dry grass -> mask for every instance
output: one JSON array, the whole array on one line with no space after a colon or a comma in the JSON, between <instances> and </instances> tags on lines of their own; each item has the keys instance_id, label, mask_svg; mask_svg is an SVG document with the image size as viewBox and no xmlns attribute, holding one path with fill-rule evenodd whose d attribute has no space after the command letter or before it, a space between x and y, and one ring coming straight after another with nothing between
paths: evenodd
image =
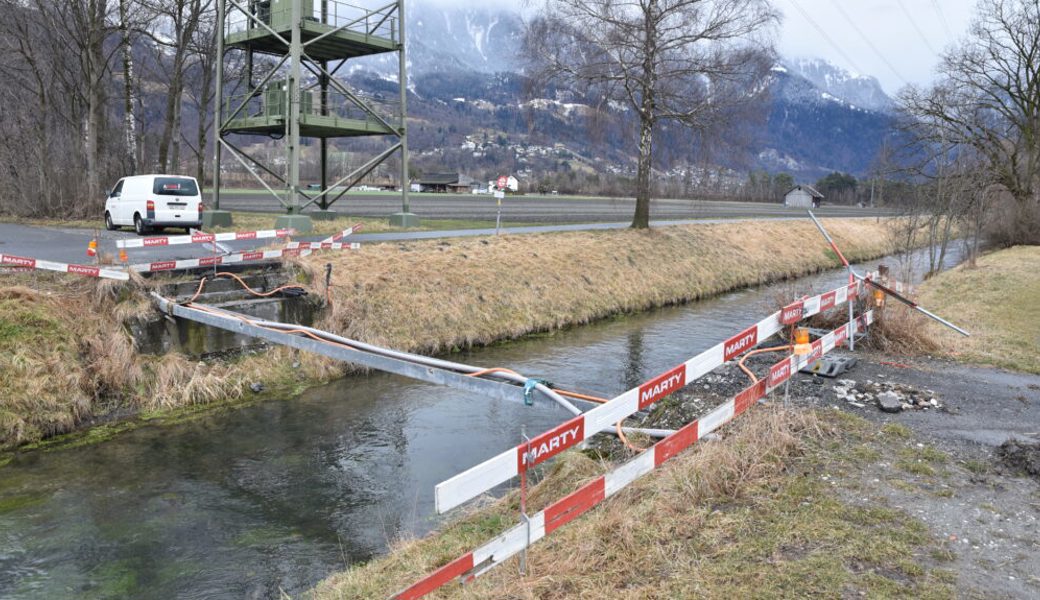
<instances>
[{"instance_id":1,"label":"dry grass","mask_svg":"<svg viewBox=\"0 0 1040 600\"><path fill-rule=\"evenodd\" d=\"M889 353L908 355L918 355L936 353L941 347L936 339L933 323L921 314L890 298L882 311L876 311L880 318L870 329L869 334L863 343L863 347Z\"/></svg>"},{"instance_id":2,"label":"dry grass","mask_svg":"<svg viewBox=\"0 0 1040 600\"><path fill-rule=\"evenodd\" d=\"M783 221L682 226L640 231L583 232L367 245L358 252L315 255L303 260L316 279L327 261L333 263L334 308L321 326L348 336L403 349L431 352L445 351L586 323L606 316L694 300L741 287L800 276L837 265L810 222ZM827 220L827 227L852 261L883 255L894 250L887 223L862 220Z\"/></svg>"},{"instance_id":3,"label":"dry grass","mask_svg":"<svg viewBox=\"0 0 1040 600\"><path fill-rule=\"evenodd\" d=\"M823 448L845 444L846 428L835 415L822 418L815 413L765 409L754 411L727 428L724 442L700 444L537 544L528 555L528 576L518 577L514 563L503 565L464 588L450 585L430 598L503 598L547 600L585 598L653 599L707 597L769 598L782 597L952 597L949 587L935 583L923 567L905 558L916 554L932 540L920 524L894 511L846 504L838 500L817 475L831 467ZM387 597L516 522L515 493L489 508L466 517L424 540L400 544L387 556L329 578L311 594L317 600ZM536 494L552 489L556 498L602 467L572 452L562 467L534 490Z\"/></svg>"},{"instance_id":4,"label":"dry grass","mask_svg":"<svg viewBox=\"0 0 1040 600\"><path fill-rule=\"evenodd\" d=\"M1040 374L1040 246L1019 246L986 255L978 259L976 269L965 265L933 277L921 286L921 305L967 329L973 337L965 338L936 324L928 324L945 352L961 360L981 363Z\"/></svg>"},{"instance_id":5,"label":"dry grass","mask_svg":"<svg viewBox=\"0 0 1040 600\"><path fill-rule=\"evenodd\" d=\"M242 397L251 382L264 381L268 388L327 380L337 374L330 362L281 349L229 363L205 363L190 360L180 355L139 356L131 337L122 324L127 318L152 309L142 289L104 281L72 280L49 274L31 274L7 280L14 285L0 288L0 449L31 443L73 430L82 423L115 414L122 415L218 402L232 402ZM298 370L286 365L299 364Z\"/></svg>"}]
</instances>

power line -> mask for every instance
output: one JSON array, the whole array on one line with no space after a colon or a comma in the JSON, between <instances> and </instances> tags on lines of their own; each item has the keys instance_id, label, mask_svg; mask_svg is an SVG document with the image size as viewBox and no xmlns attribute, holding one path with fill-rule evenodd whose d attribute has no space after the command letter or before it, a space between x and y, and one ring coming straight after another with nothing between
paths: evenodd
<instances>
[{"instance_id":1,"label":"power line","mask_svg":"<svg viewBox=\"0 0 1040 600\"><path fill-rule=\"evenodd\" d=\"M822 38L826 40L842 58L858 72L862 74L866 74L844 51L827 33L822 27L818 25L814 19L798 4L797 0L789 0L791 3L801 14L816 30Z\"/></svg>"},{"instance_id":2,"label":"power line","mask_svg":"<svg viewBox=\"0 0 1040 600\"><path fill-rule=\"evenodd\" d=\"M881 59L886 65L904 84L908 85L909 83L884 55L878 49L873 43L856 24L842 7L839 2L834 2L833 5L842 15L848 23L858 34L879 59Z\"/></svg>"},{"instance_id":3,"label":"power line","mask_svg":"<svg viewBox=\"0 0 1040 600\"><path fill-rule=\"evenodd\" d=\"M938 15L942 24L948 35L952 38L955 37L944 14L937 0L931 0L931 4Z\"/></svg>"},{"instance_id":4,"label":"power line","mask_svg":"<svg viewBox=\"0 0 1040 600\"><path fill-rule=\"evenodd\" d=\"M903 0L897 0L897 2L912 26L924 43L933 54L938 54L938 53L928 40L921 28L918 25L907 8Z\"/></svg>"}]
</instances>

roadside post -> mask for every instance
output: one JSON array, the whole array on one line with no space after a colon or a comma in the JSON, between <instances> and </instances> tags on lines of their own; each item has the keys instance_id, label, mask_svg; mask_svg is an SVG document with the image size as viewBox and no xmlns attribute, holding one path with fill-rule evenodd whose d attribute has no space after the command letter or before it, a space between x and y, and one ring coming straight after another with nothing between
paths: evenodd
<instances>
[{"instance_id":1,"label":"roadside post","mask_svg":"<svg viewBox=\"0 0 1040 600\"><path fill-rule=\"evenodd\" d=\"M497 205L496 224L495 232L496 236L500 234L501 211L502 205L502 201L505 195L505 189L508 184L508 178L505 176L499 176L496 183L497 188L494 193Z\"/></svg>"}]
</instances>

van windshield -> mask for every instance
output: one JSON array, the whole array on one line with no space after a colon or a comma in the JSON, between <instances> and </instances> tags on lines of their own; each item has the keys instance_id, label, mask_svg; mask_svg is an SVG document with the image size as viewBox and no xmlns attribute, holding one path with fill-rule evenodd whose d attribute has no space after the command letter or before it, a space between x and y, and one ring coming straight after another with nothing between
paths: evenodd
<instances>
[{"instance_id":1,"label":"van windshield","mask_svg":"<svg viewBox=\"0 0 1040 600\"><path fill-rule=\"evenodd\" d=\"M164 177L156 177L153 183L153 193L158 195L179 196L195 196L199 193L195 180L188 178Z\"/></svg>"}]
</instances>

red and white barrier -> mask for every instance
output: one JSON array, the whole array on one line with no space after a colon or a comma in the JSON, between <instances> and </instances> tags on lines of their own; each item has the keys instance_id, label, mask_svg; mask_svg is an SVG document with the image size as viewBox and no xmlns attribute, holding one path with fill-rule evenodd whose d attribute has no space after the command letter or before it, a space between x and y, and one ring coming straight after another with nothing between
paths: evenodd
<instances>
[{"instance_id":1,"label":"red and white barrier","mask_svg":"<svg viewBox=\"0 0 1040 600\"><path fill-rule=\"evenodd\" d=\"M200 232L196 232L189 235L152 237L121 240L116 241L117 248L159 247L176 245L230 241L284 238L295 233L293 229L280 229L276 230L265 230L245 232L229 232L213 234Z\"/></svg>"},{"instance_id":2,"label":"red and white barrier","mask_svg":"<svg viewBox=\"0 0 1040 600\"><path fill-rule=\"evenodd\" d=\"M343 231L339 233L324 239L322 243L338 242L343 238L359 231L363 228L362 224L358 223L350 228Z\"/></svg>"},{"instance_id":3,"label":"red and white barrier","mask_svg":"<svg viewBox=\"0 0 1040 600\"><path fill-rule=\"evenodd\" d=\"M781 331L783 327L842 304L859 294L863 284L856 282L822 294L796 301L736 335L646 382L532 439L529 453L525 451L527 444L514 447L435 486L435 506L438 513L444 513L591 437L597 433L662 399L754 347L760 342Z\"/></svg>"},{"instance_id":4,"label":"red and white barrier","mask_svg":"<svg viewBox=\"0 0 1040 600\"><path fill-rule=\"evenodd\" d=\"M854 321L852 333L846 324L813 342L813 353L803 356L791 355L771 367L769 376L748 387L703 417L685 426L629 461L594 480L530 517L528 522L518 524L486 544L452 561L393 597L397 600L411 600L419 598L458 578L468 581L505 561L615 494L732 419L748 410L757 401L790 378L792 374L848 340L850 335L864 331L873 321L873 311L868 311Z\"/></svg>"},{"instance_id":5,"label":"red and white barrier","mask_svg":"<svg viewBox=\"0 0 1040 600\"><path fill-rule=\"evenodd\" d=\"M125 281L129 280L129 274L124 271L88 265L70 264L56 262L39 259L4 254L0 254L0 265L9 266L33 270L46 270L92 277Z\"/></svg>"},{"instance_id":6,"label":"red and white barrier","mask_svg":"<svg viewBox=\"0 0 1040 600\"><path fill-rule=\"evenodd\" d=\"M316 249L358 249L361 245L356 243L352 244L338 243L325 245L315 242L315 247L300 247L261 251L237 253L228 255L166 261L157 261L149 263L130 265L129 270L140 273L168 271L223 265L246 262L280 259L293 256L308 256Z\"/></svg>"}]
</instances>

